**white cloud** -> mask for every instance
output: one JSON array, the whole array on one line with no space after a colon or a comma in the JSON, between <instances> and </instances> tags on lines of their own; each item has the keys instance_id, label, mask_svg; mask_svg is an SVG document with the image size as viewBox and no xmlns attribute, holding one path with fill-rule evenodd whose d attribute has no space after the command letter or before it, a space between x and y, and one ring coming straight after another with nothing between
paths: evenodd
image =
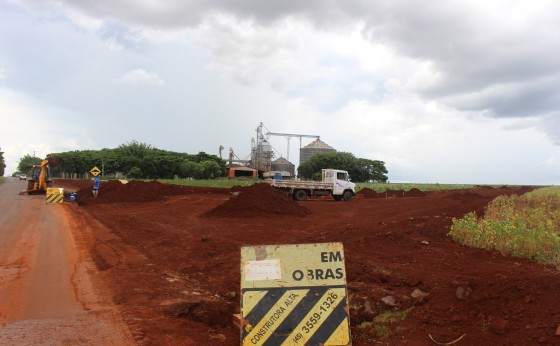
<instances>
[{"instance_id":1,"label":"white cloud","mask_svg":"<svg viewBox=\"0 0 560 346\"><path fill-rule=\"evenodd\" d=\"M217 153L218 145L231 146L242 156L249 153L249 140L260 120L273 132L320 135L323 140L339 150L352 152L357 156L386 161L391 181L503 183L558 183L560 177L552 172L559 162L560 128L557 106L560 102L560 76L558 23L556 19L559 5L553 1L508 1L478 2L451 0L442 4L418 0L383 2L344 1L270 1L261 3L233 0L134 2L127 0L78 2L65 0L14 0L0 4L0 39L4 48L0 54L0 109L24 114L50 130L19 132L19 137L1 135L3 151L7 147L20 149L20 156L30 149L25 144L54 150L112 147L134 139L170 150ZM297 164L298 144L293 138L289 158ZM287 151L285 138L273 138L275 148ZM157 119L161 132L146 125Z\"/></svg>"},{"instance_id":2,"label":"white cloud","mask_svg":"<svg viewBox=\"0 0 560 346\"><path fill-rule=\"evenodd\" d=\"M287 20L273 27L256 27L252 21L240 21L231 16L218 15L207 18L197 31L197 42L209 51L213 60L209 67L220 71L224 74L242 83L250 85L265 83L279 91L284 91L303 81L310 72L306 69L310 66L309 57L305 56L304 44L306 40L304 38L309 32L309 27L303 23Z\"/></svg>"},{"instance_id":3,"label":"white cloud","mask_svg":"<svg viewBox=\"0 0 560 346\"><path fill-rule=\"evenodd\" d=\"M117 79L120 82L131 85L151 85L160 87L165 85L165 82L155 73L150 73L142 69L137 69L127 72Z\"/></svg>"},{"instance_id":4,"label":"white cloud","mask_svg":"<svg viewBox=\"0 0 560 346\"><path fill-rule=\"evenodd\" d=\"M70 150L75 150L75 145L66 146L60 143L74 144L79 143L79 147L84 148L92 144L88 134L70 120L72 116L66 117L67 111L55 108L43 102L4 88L0 88L0 120L2 124L0 128L0 146L4 152L6 164L6 173L10 174L16 171L20 159L25 155L34 155L43 159L49 153L57 151Z\"/></svg>"}]
</instances>

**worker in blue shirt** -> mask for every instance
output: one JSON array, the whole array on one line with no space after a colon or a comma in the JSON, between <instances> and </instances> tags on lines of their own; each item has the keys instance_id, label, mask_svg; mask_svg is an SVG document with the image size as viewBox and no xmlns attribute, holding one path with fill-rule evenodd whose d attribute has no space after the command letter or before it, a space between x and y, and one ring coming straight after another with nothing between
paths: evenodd
<instances>
[{"instance_id":1,"label":"worker in blue shirt","mask_svg":"<svg viewBox=\"0 0 560 346\"><path fill-rule=\"evenodd\" d=\"M94 182L93 188L92 190L94 199L95 197L96 199L98 195L98 191L100 187L100 181L99 177L95 177Z\"/></svg>"}]
</instances>

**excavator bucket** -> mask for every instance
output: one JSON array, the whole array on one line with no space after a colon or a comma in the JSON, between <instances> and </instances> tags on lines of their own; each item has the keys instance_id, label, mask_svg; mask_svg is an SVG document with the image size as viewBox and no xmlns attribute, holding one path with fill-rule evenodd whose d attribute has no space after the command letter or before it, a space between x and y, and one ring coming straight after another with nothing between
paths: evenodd
<instances>
[{"instance_id":1,"label":"excavator bucket","mask_svg":"<svg viewBox=\"0 0 560 346\"><path fill-rule=\"evenodd\" d=\"M60 159L56 156L52 155L48 154L50 155L47 155L47 159L49 167L55 167L59 165L60 161Z\"/></svg>"}]
</instances>

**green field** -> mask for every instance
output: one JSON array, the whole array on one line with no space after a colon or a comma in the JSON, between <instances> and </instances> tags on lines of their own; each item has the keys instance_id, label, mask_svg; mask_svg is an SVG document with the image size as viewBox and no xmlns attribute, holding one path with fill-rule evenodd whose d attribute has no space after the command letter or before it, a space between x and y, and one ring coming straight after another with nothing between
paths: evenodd
<instances>
[{"instance_id":1,"label":"green field","mask_svg":"<svg viewBox=\"0 0 560 346\"><path fill-rule=\"evenodd\" d=\"M253 179L210 179L206 180L186 179L161 179L157 181L164 183L189 186L212 187L223 188L230 188L234 186L249 186L262 181Z\"/></svg>"},{"instance_id":2,"label":"green field","mask_svg":"<svg viewBox=\"0 0 560 346\"><path fill-rule=\"evenodd\" d=\"M423 191L445 190L458 189L468 189L476 186L473 184L425 184L403 183L356 183L356 190L358 191L364 188L368 188L378 192L383 192L387 190L402 190L407 191L413 188L417 188ZM250 179L244 179L220 179L200 180L178 179L165 179L159 180L160 182L174 184L192 186L217 187L228 188L235 186L248 186L257 183L263 182L262 180Z\"/></svg>"},{"instance_id":3,"label":"green field","mask_svg":"<svg viewBox=\"0 0 560 346\"><path fill-rule=\"evenodd\" d=\"M357 183L356 190L358 191L364 188L368 188L373 190L377 192L384 192L388 190L399 190L408 191L414 188L416 188L422 191L452 190L455 189L468 189L473 188L477 185L471 184L433 184L411 183Z\"/></svg>"}]
</instances>

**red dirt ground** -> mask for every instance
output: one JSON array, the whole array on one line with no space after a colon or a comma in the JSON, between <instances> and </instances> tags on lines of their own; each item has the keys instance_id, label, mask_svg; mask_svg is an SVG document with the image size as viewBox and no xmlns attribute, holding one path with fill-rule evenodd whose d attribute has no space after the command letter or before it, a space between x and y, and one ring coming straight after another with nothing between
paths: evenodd
<instances>
[{"instance_id":1,"label":"red dirt ground","mask_svg":"<svg viewBox=\"0 0 560 346\"><path fill-rule=\"evenodd\" d=\"M445 344L464 336L453 345L560 345L560 336L555 335L560 325L560 273L556 268L490 251L470 248L457 244L447 236L453 219L472 211L482 214L486 205L497 195L527 192L529 187L476 188L471 190L443 191L425 194L420 191L411 192L419 197L407 197L407 193L385 194L396 198L369 198L367 190L348 203L322 199L295 203L265 186L231 190L168 186L156 182L121 185L117 181L102 185L97 201L90 197L91 182L58 180L54 185L79 190L79 205L67 203L67 207L90 241L88 247L97 266L112 289L114 303L118 305L140 345L239 345L239 329L231 321L231 314L239 312L240 270L240 247L245 245L344 242L353 345L435 345L431 338ZM377 335L374 326L360 323L370 322L384 310L409 310L405 319L386 324L386 336ZM395 306L387 306L380 301L387 296L395 297ZM428 294L424 297L410 297L416 289ZM232 191L241 191L237 197Z\"/></svg>"}]
</instances>

